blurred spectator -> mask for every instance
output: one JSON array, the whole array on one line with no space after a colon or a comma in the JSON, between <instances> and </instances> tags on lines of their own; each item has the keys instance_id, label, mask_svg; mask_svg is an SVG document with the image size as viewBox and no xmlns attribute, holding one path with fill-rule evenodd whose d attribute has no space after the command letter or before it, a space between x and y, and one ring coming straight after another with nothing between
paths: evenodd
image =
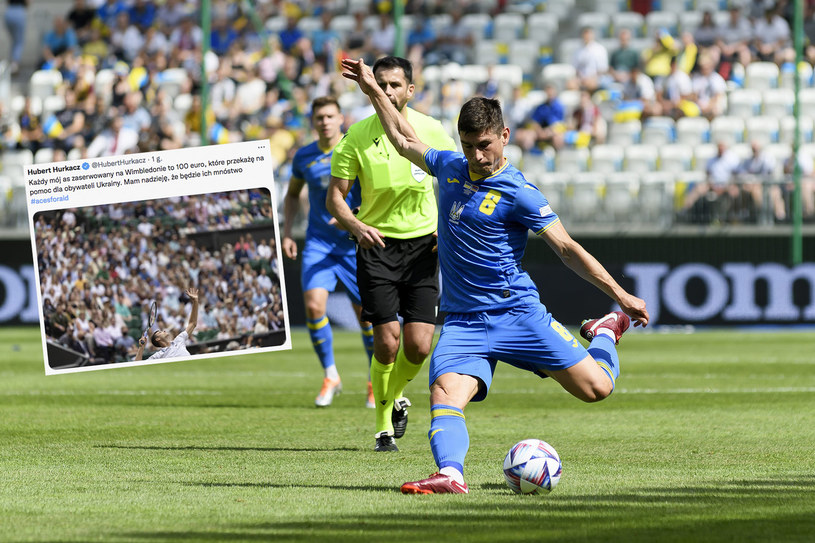
<instances>
[{"instance_id":1,"label":"blurred spectator","mask_svg":"<svg viewBox=\"0 0 815 543\"><path fill-rule=\"evenodd\" d=\"M660 104L661 114L669 116L675 119L685 116L699 116L699 109L693 100L693 87L691 79L689 75L679 68L676 57L671 59L671 71L669 75L662 80L658 90L658 100Z\"/></svg>"},{"instance_id":2,"label":"blurred spectator","mask_svg":"<svg viewBox=\"0 0 815 543\"><path fill-rule=\"evenodd\" d=\"M319 57L332 58L336 51L340 50L341 38L339 33L331 27L331 22L334 16L331 10L325 10L320 13L321 26L312 32L310 38L314 54Z\"/></svg>"},{"instance_id":3,"label":"blurred spectator","mask_svg":"<svg viewBox=\"0 0 815 543\"><path fill-rule=\"evenodd\" d=\"M83 46L90 38L90 31L96 15L96 10L87 4L86 0L75 0L67 15L67 19L76 33L79 43Z\"/></svg>"},{"instance_id":4,"label":"blurred spectator","mask_svg":"<svg viewBox=\"0 0 815 543\"><path fill-rule=\"evenodd\" d=\"M618 37L619 43L618 47L611 55L609 61L609 71L614 80L618 82L624 82L628 79L631 68L640 64L640 56L638 52L632 48L630 44L632 35L629 29L625 28L619 31Z\"/></svg>"},{"instance_id":5,"label":"blurred spectator","mask_svg":"<svg viewBox=\"0 0 815 543\"><path fill-rule=\"evenodd\" d=\"M495 67L492 63L486 66L487 74L486 80L478 84L475 91L476 95L492 99L499 99L500 84L498 79L495 76Z\"/></svg>"},{"instance_id":6,"label":"blurred spectator","mask_svg":"<svg viewBox=\"0 0 815 543\"><path fill-rule=\"evenodd\" d=\"M127 12L127 6L123 0L105 0L103 4L97 9L97 15L101 21L106 27L111 28L115 26L119 14Z\"/></svg>"},{"instance_id":7,"label":"blurred spectator","mask_svg":"<svg viewBox=\"0 0 815 543\"><path fill-rule=\"evenodd\" d=\"M597 41L596 42L594 30L590 27L584 27L581 31L581 36L584 44L575 53L572 63L576 70L579 88L588 90L593 92L602 86L602 79L607 73L609 69L608 53L604 46Z\"/></svg>"},{"instance_id":8,"label":"blurred spectator","mask_svg":"<svg viewBox=\"0 0 815 543\"><path fill-rule=\"evenodd\" d=\"M582 90L580 96L580 101L573 114L571 121L571 129L590 135L591 139L591 144L601 144L605 142L607 131L607 124L605 120L602 116L599 107L593 102L591 93L586 90Z\"/></svg>"},{"instance_id":9,"label":"blurred spectator","mask_svg":"<svg viewBox=\"0 0 815 543\"><path fill-rule=\"evenodd\" d=\"M144 45L144 39L142 33L138 27L131 23L130 17L127 11L122 11L116 16L114 25L110 30L110 42L113 52L118 59L126 61L128 64L132 63Z\"/></svg>"},{"instance_id":10,"label":"blurred spectator","mask_svg":"<svg viewBox=\"0 0 815 543\"><path fill-rule=\"evenodd\" d=\"M156 18L165 28L173 29L179 26L184 18L190 15L189 9L185 3L185 0L166 0L158 6Z\"/></svg>"},{"instance_id":11,"label":"blurred spectator","mask_svg":"<svg viewBox=\"0 0 815 543\"><path fill-rule=\"evenodd\" d=\"M778 12L777 7L772 7L765 10L764 16L754 21L753 32L752 50L758 60L776 62L780 64L790 46L791 33L789 24Z\"/></svg>"},{"instance_id":12,"label":"blurred spectator","mask_svg":"<svg viewBox=\"0 0 815 543\"><path fill-rule=\"evenodd\" d=\"M678 48L674 39L669 32L660 29L655 35L654 45L643 52L643 59L645 63L643 69L644 73L654 80L655 85L660 85L661 79L669 75L671 59L678 53Z\"/></svg>"},{"instance_id":13,"label":"blurred spectator","mask_svg":"<svg viewBox=\"0 0 815 543\"><path fill-rule=\"evenodd\" d=\"M716 45L720 55L719 64L719 72L724 78L728 79L734 63L740 63L743 67L751 62L751 54L749 46L753 34L752 25L742 12L741 8L738 4L732 3L729 9L729 19L717 28Z\"/></svg>"},{"instance_id":14,"label":"blurred spectator","mask_svg":"<svg viewBox=\"0 0 815 543\"><path fill-rule=\"evenodd\" d=\"M719 115L724 114L727 102L726 98L727 86L725 81L718 73L714 71L714 63L711 58L704 56L699 59L699 71L692 77L692 82L695 101L699 108L701 114L710 120Z\"/></svg>"},{"instance_id":15,"label":"blurred spectator","mask_svg":"<svg viewBox=\"0 0 815 543\"><path fill-rule=\"evenodd\" d=\"M28 0L7 0L7 6L4 16L4 22L9 34L11 40L10 63L9 67L12 74L17 73L22 56L25 42L25 35L27 20L27 14Z\"/></svg>"},{"instance_id":16,"label":"blurred spectator","mask_svg":"<svg viewBox=\"0 0 815 543\"><path fill-rule=\"evenodd\" d=\"M408 34L406 44L406 48L408 52L408 57L422 59L428 51L433 49L437 38L437 36L429 20L424 15L416 15L413 25Z\"/></svg>"},{"instance_id":17,"label":"blurred spectator","mask_svg":"<svg viewBox=\"0 0 815 543\"><path fill-rule=\"evenodd\" d=\"M370 45L372 54L377 57L389 55L393 53L394 44L396 36L396 28L390 13L386 11L380 10L378 17L378 23L371 33L370 38Z\"/></svg>"},{"instance_id":18,"label":"blurred spectator","mask_svg":"<svg viewBox=\"0 0 815 543\"><path fill-rule=\"evenodd\" d=\"M450 8L451 22L444 32L438 36L434 46L428 52L425 58L426 64L431 65L452 62L463 65L468 63L471 57L471 50L474 44L474 38L470 29L466 27L462 19L464 14L461 6L454 2Z\"/></svg>"},{"instance_id":19,"label":"blurred spectator","mask_svg":"<svg viewBox=\"0 0 815 543\"><path fill-rule=\"evenodd\" d=\"M154 24L156 17L156 6L152 0L134 0L128 11L129 18L130 22L143 32Z\"/></svg>"},{"instance_id":20,"label":"blurred spectator","mask_svg":"<svg viewBox=\"0 0 815 543\"><path fill-rule=\"evenodd\" d=\"M681 48L680 49L676 56L676 61L679 68L681 70L687 74L691 74L696 69L697 65L699 50L692 33L684 30L680 35Z\"/></svg>"},{"instance_id":21,"label":"blurred spectator","mask_svg":"<svg viewBox=\"0 0 815 543\"><path fill-rule=\"evenodd\" d=\"M238 34L228 20L220 16L212 22L210 45L213 52L220 57L225 56L233 45L238 41Z\"/></svg>"},{"instance_id":22,"label":"blurred spectator","mask_svg":"<svg viewBox=\"0 0 815 543\"><path fill-rule=\"evenodd\" d=\"M550 83L545 86L546 100L535 108L526 123L517 130L515 138L516 142L525 151L551 146L559 150L563 145L564 120L565 114L564 106L558 97L558 88Z\"/></svg>"},{"instance_id":23,"label":"blurred spectator","mask_svg":"<svg viewBox=\"0 0 815 543\"><path fill-rule=\"evenodd\" d=\"M138 146L139 136L137 132L131 128L124 126L124 121L122 117L114 113L109 123L109 127L105 130L98 134L88 146L85 156L91 158L121 155L135 150Z\"/></svg>"},{"instance_id":24,"label":"blurred spectator","mask_svg":"<svg viewBox=\"0 0 815 543\"><path fill-rule=\"evenodd\" d=\"M284 29L280 31L279 38L281 46L284 52L290 53L298 42L306 36L304 34L300 29L298 25L299 17L293 15L289 15Z\"/></svg>"},{"instance_id":25,"label":"blurred spectator","mask_svg":"<svg viewBox=\"0 0 815 543\"><path fill-rule=\"evenodd\" d=\"M797 161L801 177L801 196L803 219L809 222L815 220L815 170L812 156L806 150L798 148ZM793 146L793 152L784 164L783 171L786 177L786 182L771 195L776 221L783 222L788 220L789 215L786 202L792 203L792 198L795 188L792 176L795 172L796 154Z\"/></svg>"},{"instance_id":26,"label":"blurred spectator","mask_svg":"<svg viewBox=\"0 0 815 543\"><path fill-rule=\"evenodd\" d=\"M735 205L734 212L739 219L746 222L754 222L758 217L763 207L763 192L765 186L769 187L769 183L772 179L776 169L776 162L775 157L766 151L758 141L752 141L751 146L751 155L742 160L735 173L735 178L740 188L741 193Z\"/></svg>"},{"instance_id":27,"label":"blurred spectator","mask_svg":"<svg viewBox=\"0 0 815 543\"><path fill-rule=\"evenodd\" d=\"M85 120L83 110L77 102L76 94L73 90L69 89L64 93L65 107L44 121L43 130L47 139L45 146L61 149L67 153L73 148L83 149L86 143L82 136Z\"/></svg>"},{"instance_id":28,"label":"blurred spectator","mask_svg":"<svg viewBox=\"0 0 815 543\"><path fill-rule=\"evenodd\" d=\"M642 118L662 114L660 103L658 102L654 83L651 78L644 73L639 65L635 65L630 69L629 76L623 86L622 91L622 97L624 101L629 102L626 106L631 107L630 102L636 102Z\"/></svg>"},{"instance_id":29,"label":"blurred spectator","mask_svg":"<svg viewBox=\"0 0 815 543\"><path fill-rule=\"evenodd\" d=\"M691 187L685 198L681 213L687 218L694 222L726 221L732 209L733 203L739 196L739 186L733 183L733 176L740 164L739 156L724 142L717 142L717 155L709 160L706 166L706 180Z\"/></svg>"},{"instance_id":30,"label":"blurred spectator","mask_svg":"<svg viewBox=\"0 0 815 543\"><path fill-rule=\"evenodd\" d=\"M53 67L57 57L67 52L72 52L78 48L78 42L76 34L63 16L55 16L52 29L45 33L43 39L42 62L43 68Z\"/></svg>"},{"instance_id":31,"label":"blurred spectator","mask_svg":"<svg viewBox=\"0 0 815 543\"><path fill-rule=\"evenodd\" d=\"M714 21L712 11L705 9L703 13L701 21L698 27L693 32L694 39L697 45L703 50L712 47L715 43L718 34L718 30Z\"/></svg>"}]
</instances>

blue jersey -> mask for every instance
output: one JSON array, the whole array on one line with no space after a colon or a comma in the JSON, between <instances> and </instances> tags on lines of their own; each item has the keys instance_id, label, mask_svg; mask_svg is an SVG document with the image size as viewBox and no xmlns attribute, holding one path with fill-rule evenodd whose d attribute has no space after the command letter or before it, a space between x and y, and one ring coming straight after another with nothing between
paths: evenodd
<instances>
[{"instance_id":1,"label":"blue jersey","mask_svg":"<svg viewBox=\"0 0 815 543\"><path fill-rule=\"evenodd\" d=\"M350 240L347 232L327 223L333 218L326 208L327 189L329 184L332 151L323 152L315 141L297 151L292 162L292 177L306 181L310 206L306 234L306 243L318 247L327 252L335 254L355 252L355 243ZM359 183L354 183L345 201L352 209L360 205L361 200Z\"/></svg>"},{"instance_id":2,"label":"blue jersey","mask_svg":"<svg viewBox=\"0 0 815 543\"><path fill-rule=\"evenodd\" d=\"M443 283L442 288L441 310L452 313L468 313L516 306L533 301L540 301L536 285L520 265L525 249L530 229L538 235L560 221L536 186L527 182L522 173L508 163L492 175L475 181L470 179L467 160L462 153L429 149L425 152L424 159L430 173L439 180L439 197L438 252Z\"/></svg>"}]
</instances>

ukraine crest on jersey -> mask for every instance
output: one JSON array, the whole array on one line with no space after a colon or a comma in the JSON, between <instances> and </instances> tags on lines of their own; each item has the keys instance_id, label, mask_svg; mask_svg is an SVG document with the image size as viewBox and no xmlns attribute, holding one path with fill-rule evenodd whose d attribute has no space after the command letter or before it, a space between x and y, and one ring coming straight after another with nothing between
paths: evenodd
<instances>
[{"instance_id":1,"label":"ukraine crest on jersey","mask_svg":"<svg viewBox=\"0 0 815 543\"><path fill-rule=\"evenodd\" d=\"M423 158L431 174L439 179L439 211L438 238L440 267L443 279L441 310L454 313L465 313L516 306L526 299L539 301L537 288L529 276L521 267L521 260L525 250L529 230L540 234L560 221L541 192L524 178L523 174L512 165L506 164L491 176L475 180L470 179L466 158L462 153L428 149Z\"/></svg>"}]
</instances>

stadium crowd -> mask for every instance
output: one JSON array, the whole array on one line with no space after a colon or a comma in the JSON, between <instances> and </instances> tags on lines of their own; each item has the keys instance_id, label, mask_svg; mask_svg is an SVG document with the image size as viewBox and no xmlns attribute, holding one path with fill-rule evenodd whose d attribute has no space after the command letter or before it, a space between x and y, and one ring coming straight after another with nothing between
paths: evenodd
<instances>
[{"instance_id":1,"label":"stadium crowd","mask_svg":"<svg viewBox=\"0 0 815 543\"><path fill-rule=\"evenodd\" d=\"M52 26L44 36L38 69L60 73L53 94L61 98L47 106L30 95L18 113L5 105L3 143L9 149L47 150L50 161L192 146L201 144L201 67L203 63L210 88L206 114L210 142L270 138L279 182L286 184L294 151L310 140L308 104L316 97L331 94L340 96L348 125L372 113L369 103L338 75L337 64L341 57L372 59L393 52L396 33L390 1L373 0L369 3L342 0L257 2L250 12L241 2L214 0L209 54L201 56L202 34L196 2L189 0L75 0L68 12L55 14ZM421 77L425 66L478 63L476 43L492 31L464 24L464 16L489 9L490 20L505 12L546 8L546 2L498 0L494 2L411 0L404 7L412 22L404 38L407 54L415 67L417 91L411 106L452 126L458 108L473 92L502 99L515 144L523 151L523 157L552 156L565 147L589 147L606 141L610 125L632 119L697 117L714 118L726 113L728 90L743 85L746 65L767 60L786 70L794 61L790 28L792 1L719 2L720 11L730 11L726 21L707 9L695 30L653 29L653 44L643 50L632 47L632 29L616 31L614 47L597 39L597 29L587 26L573 31L584 40L571 59L576 76L560 85L540 80L540 70L525 74L524 82L509 90L488 71L486 79L474 87L451 75L435 85ZM805 29L809 42L815 44L815 2L807 1ZM629 6L643 15L658 7L658 2L636 1ZM353 25L340 31L332 23L335 17L353 15ZM567 105L560 99L568 90L580 92L580 99ZM815 64L815 45L806 46L806 63ZM450 18L442 29L430 22L440 14ZM543 99L531 89L548 86ZM555 160L547 160L547 169L555 169ZM306 17L313 23L307 26L299 24ZM574 22L564 18L563 28Z\"/></svg>"},{"instance_id":2,"label":"stadium crowd","mask_svg":"<svg viewBox=\"0 0 815 543\"><path fill-rule=\"evenodd\" d=\"M254 346L254 336L285 328L275 239L256 239L244 227L269 223L273 218L262 210L268 208L270 197L267 191L243 190L141 202L131 202L39 213L35 219L36 245L47 337L85 356L94 364L130 361L136 352L138 339L147 328L147 310L154 299L159 309L155 329L173 331L173 337L186 326L189 309L185 289L194 284L199 290L200 306L194 341L235 340L228 350ZM196 242L190 234L223 230L222 216L228 216L226 223L239 234L238 241L210 248ZM240 217L240 222L231 223L231 217Z\"/></svg>"}]
</instances>

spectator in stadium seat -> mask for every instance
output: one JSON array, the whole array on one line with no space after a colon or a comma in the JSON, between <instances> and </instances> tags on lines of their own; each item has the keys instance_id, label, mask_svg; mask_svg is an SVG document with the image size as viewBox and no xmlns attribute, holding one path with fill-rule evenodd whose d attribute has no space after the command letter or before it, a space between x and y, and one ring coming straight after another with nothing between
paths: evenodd
<instances>
[{"instance_id":1,"label":"spectator in stadium seat","mask_svg":"<svg viewBox=\"0 0 815 543\"><path fill-rule=\"evenodd\" d=\"M238 33L233 27L227 19L220 17L213 21L212 25L210 42L212 51L220 57L226 55L232 46L238 41L239 37Z\"/></svg>"},{"instance_id":2,"label":"spectator in stadium seat","mask_svg":"<svg viewBox=\"0 0 815 543\"><path fill-rule=\"evenodd\" d=\"M609 72L615 81L619 83L624 83L629 77L631 68L640 64L640 54L632 48L630 43L632 35L630 29L624 28L618 33L619 46L611 53L609 61Z\"/></svg>"},{"instance_id":3,"label":"spectator in stadium seat","mask_svg":"<svg viewBox=\"0 0 815 543\"><path fill-rule=\"evenodd\" d=\"M558 88L550 83L545 85L546 100L535 108L522 127L516 131L515 140L525 151L550 146L557 150L563 146L563 138L565 115L565 109L558 97Z\"/></svg>"},{"instance_id":4,"label":"spectator in stadium seat","mask_svg":"<svg viewBox=\"0 0 815 543\"><path fill-rule=\"evenodd\" d=\"M653 46L647 49L643 53L643 72L653 79L655 85L659 85L662 78L667 77L670 72L670 64L671 60L679 51L676 41L667 30L661 29L656 32Z\"/></svg>"},{"instance_id":5,"label":"spectator in stadium seat","mask_svg":"<svg viewBox=\"0 0 815 543\"><path fill-rule=\"evenodd\" d=\"M74 52L78 47L78 40L75 31L68 24L64 16L59 15L53 18L53 27L44 35L43 40L42 58L41 67L45 68L54 66L59 56L67 52Z\"/></svg>"},{"instance_id":6,"label":"spectator in stadium seat","mask_svg":"<svg viewBox=\"0 0 815 543\"><path fill-rule=\"evenodd\" d=\"M607 124L605 120L602 116L599 107L593 102L591 93L587 90L582 90L580 97L580 101L573 114L570 125L571 129L591 135L591 144L601 144L605 142L607 131Z\"/></svg>"},{"instance_id":7,"label":"spectator in stadium seat","mask_svg":"<svg viewBox=\"0 0 815 543\"><path fill-rule=\"evenodd\" d=\"M671 58L671 71L669 75L662 80L657 90L657 98L663 115L669 116L675 119L685 116L699 116L699 108L693 101L694 97L692 81L689 75L685 71L680 69L676 57Z\"/></svg>"},{"instance_id":8,"label":"spectator in stadium seat","mask_svg":"<svg viewBox=\"0 0 815 543\"><path fill-rule=\"evenodd\" d=\"M713 59L707 56L702 56L699 60L699 71L692 76L692 83L695 101L699 108L701 114L710 120L719 115L725 114L727 85L724 79L716 72Z\"/></svg>"},{"instance_id":9,"label":"spectator in stadium seat","mask_svg":"<svg viewBox=\"0 0 815 543\"><path fill-rule=\"evenodd\" d=\"M803 218L808 221L815 221L815 167L812 156L803 149L798 149L797 162L800 169L801 179L801 195ZM782 186L775 189L771 196L776 222L786 222L788 218L786 201L790 201L795 188L792 176L795 172L795 151L793 146L791 156L784 162L783 171L786 177L786 181Z\"/></svg>"},{"instance_id":10,"label":"spectator in stadium seat","mask_svg":"<svg viewBox=\"0 0 815 543\"><path fill-rule=\"evenodd\" d=\"M751 43L751 50L758 60L780 63L786 55L786 50L791 46L791 32L789 24L779 13L778 7L774 6L765 10L764 16L755 20L753 28L753 39Z\"/></svg>"},{"instance_id":11,"label":"spectator in stadium seat","mask_svg":"<svg viewBox=\"0 0 815 543\"><path fill-rule=\"evenodd\" d=\"M91 158L121 155L138 149L139 135L133 128L125 127L123 118L114 111L110 119L108 128L96 136L88 146L84 157Z\"/></svg>"},{"instance_id":12,"label":"spectator in stadium seat","mask_svg":"<svg viewBox=\"0 0 815 543\"><path fill-rule=\"evenodd\" d=\"M434 45L429 49L425 59L426 65L443 64L452 62L464 65L470 61L475 40L471 30L464 25L463 18L464 13L462 7L457 3L452 3L449 13L451 17L451 22L437 38Z\"/></svg>"},{"instance_id":13,"label":"spectator in stadium seat","mask_svg":"<svg viewBox=\"0 0 815 543\"><path fill-rule=\"evenodd\" d=\"M576 71L577 81L579 88L588 90L592 92L603 86L603 78L607 75L609 68L609 61L607 49L595 39L595 33L593 28L589 27L584 27L581 31L581 36L584 44L575 52L572 63Z\"/></svg>"},{"instance_id":14,"label":"spectator in stadium seat","mask_svg":"<svg viewBox=\"0 0 815 543\"><path fill-rule=\"evenodd\" d=\"M739 195L739 187L733 183L733 176L741 163L738 156L725 142L721 141L717 143L717 155L711 158L706 165L706 180L691 187L685 197L681 213L687 218L708 222L712 220L723 221L727 219L733 203ZM697 206L697 201L702 204Z\"/></svg>"},{"instance_id":15,"label":"spectator in stadium seat","mask_svg":"<svg viewBox=\"0 0 815 543\"><path fill-rule=\"evenodd\" d=\"M694 39L699 48L704 50L714 46L718 32L716 25L713 19L712 11L708 10L704 10L700 24L693 32Z\"/></svg>"},{"instance_id":16,"label":"spectator in stadium seat","mask_svg":"<svg viewBox=\"0 0 815 543\"><path fill-rule=\"evenodd\" d=\"M740 6L732 2L729 8L729 19L718 27L715 44L720 54L718 71L724 78L728 79L734 63L740 63L743 67L750 63L752 56L749 45L753 35L752 25L744 15Z\"/></svg>"},{"instance_id":17,"label":"spectator in stadium seat","mask_svg":"<svg viewBox=\"0 0 815 543\"><path fill-rule=\"evenodd\" d=\"M735 178L740 189L741 194L736 204L734 212L741 221L755 221L763 207L763 193L765 186L769 189L769 184L776 169L776 161L774 156L767 152L759 141L751 141L751 155L742 160L735 172Z\"/></svg>"},{"instance_id":18,"label":"spectator in stadium seat","mask_svg":"<svg viewBox=\"0 0 815 543\"><path fill-rule=\"evenodd\" d=\"M156 8L155 3L151 0L134 0L132 4L128 9L128 13L131 23L135 25L140 31L145 32L147 28L152 27L156 19Z\"/></svg>"},{"instance_id":19,"label":"spectator in stadium seat","mask_svg":"<svg viewBox=\"0 0 815 543\"><path fill-rule=\"evenodd\" d=\"M87 4L86 0L74 0L73 4L66 17L69 22L76 33L79 42L82 46L90 39L90 30L93 22L96 17L96 10Z\"/></svg>"},{"instance_id":20,"label":"spectator in stadium seat","mask_svg":"<svg viewBox=\"0 0 815 543\"><path fill-rule=\"evenodd\" d=\"M639 102L641 109L641 115L643 118L662 114L661 106L657 99L655 87L653 80L646 74L642 70L641 65L635 65L630 70L629 76L622 89L622 94L623 100Z\"/></svg>"},{"instance_id":21,"label":"spectator in stadium seat","mask_svg":"<svg viewBox=\"0 0 815 543\"><path fill-rule=\"evenodd\" d=\"M185 0L166 0L158 6L156 18L165 29L173 29L179 26L184 18L190 15L190 8L186 5Z\"/></svg>"},{"instance_id":22,"label":"spectator in stadium seat","mask_svg":"<svg viewBox=\"0 0 815 543\"><path fill-rule=\"evenodd\" d=\"M378 26L371 32L369 44L373 55L377 57L392 54L396 35L396 28L390 13L380 8L378 16Z\"/></svg>"},{"instance_id":23,"label":"spectator in stadium seat","mask_svg":"<svg viewBox=\"0 0 815 543\"><path fill-rule=\"evenodd\" d=\"M109 41L112 47L112 51L117 58L131 64L141 50L144 44L144 38L141 30L135 25L131 23L130 17L128 11L122 11L116 16L114 26L110 28Z\"/></svg>"},{"instance_id":24,"label":"spectator in stadium seat","mask_svg":"<svg viewBox=\"0 0 815 543\"><path fill-rule=\"evenodd\" d=\"M49 147L61 149L67 153L73 148L84 149L86 142L82 136L85 120L84 113L81 107L77 102L76 94L74 90L70 89L66 89L64 93L65 105L64 109L56 112L54 117L62 129L50 134L45 134L48 138L45 145ZM48 131L48 126L44 126L44 130Z\"/></svg>"}]
</instances>

